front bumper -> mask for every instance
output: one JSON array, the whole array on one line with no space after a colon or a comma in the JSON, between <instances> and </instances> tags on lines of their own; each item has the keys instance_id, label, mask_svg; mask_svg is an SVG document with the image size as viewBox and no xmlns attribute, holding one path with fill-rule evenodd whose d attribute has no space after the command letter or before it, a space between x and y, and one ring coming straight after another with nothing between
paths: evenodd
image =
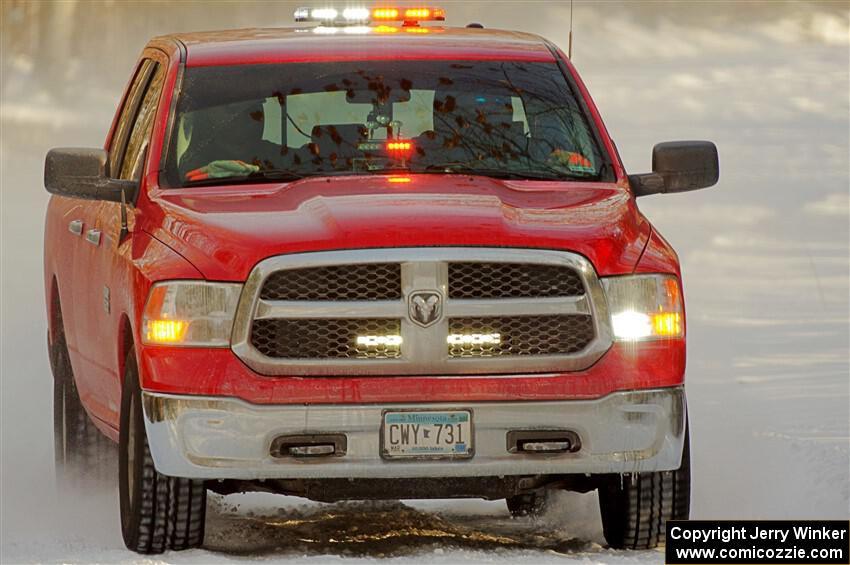
<instances>
[{"instance_id":1,"label":"front bumper","mask_svg":"<svg viewBox=\"0 0 850 565\"><path fill-rule=\"evenodd\" d=\"M525 475L623 473L677 469L680 464L686 426L686 401L683 387L616 392L594 400L394 404L302 405L258 405L231 398L186 396L143 392L145 423L151 451L157 471L170 476L213 479L282 479L459 477ZM381 459L379 448L382 411L386 409L417 409L426 410L473 409L475 457L464 460L427 460L405 461ZM344 434L348 442L345 456L309 459L277 458L271 455L272 441L279 436L301 434ZM581 449L574 453L542 454L509 453L506 438L510 430L541 430L557 429L575 431L581 439Z\"/></svg>"}]
</instances>

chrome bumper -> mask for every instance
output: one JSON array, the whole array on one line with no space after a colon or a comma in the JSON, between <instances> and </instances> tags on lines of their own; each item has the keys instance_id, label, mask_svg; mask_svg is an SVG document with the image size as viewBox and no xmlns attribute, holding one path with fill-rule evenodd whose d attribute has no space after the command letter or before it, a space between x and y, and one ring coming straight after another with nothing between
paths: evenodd
<instances>
[{"instance_id":1,"label":"chrome bumper","mask_svg":"<svg viewBox=\"0 0 850 565\"><path fill-rule=\"evenodd\" d=\"M686 403L683 387L613 393L600 399L560 401L362 405L254 405L234 398L182 396L143 392L146 431L157 471L167 475L191 478L227 479L302 478L417 478L589 473L621 473L677 469L680 464L686 421ZM473 409L475 457L464 460L427 460L403 461L382 459L379 452L381 415L384 409ZM344 434L348 442L345 456L320 458L276 458L271 455L271 444L277 436L301 434ZM556 429L575 431L581 439L581 449L574 453L542 454L509 453L506 437L511 430Z\"/></svg>"}]
</instances>

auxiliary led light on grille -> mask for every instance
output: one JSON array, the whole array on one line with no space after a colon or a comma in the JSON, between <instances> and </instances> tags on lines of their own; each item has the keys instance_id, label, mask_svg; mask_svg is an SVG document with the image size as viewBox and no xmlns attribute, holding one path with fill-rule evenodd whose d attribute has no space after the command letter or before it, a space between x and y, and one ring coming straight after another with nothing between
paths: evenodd
<instances>
[{"instance_id":1,"label":"auxiliary led light on grille","mask_svg":"<svg viewBox=\"0 0 850 565\"><path fill-rule=\"evenodd\" d=\"M398 335L379 336L375 335L364 335L362 336L357 336L356 343L358 346L371 347L400 347L402 343L402 337Z\"/></svg>"},{"instance_id":2,"label":"auxiliary led light on grille","mask_svg":"<svg viewBox=\"0 0 850 565\"><path fill-rule=\"evenodd\" d=\"M501 343L501 335L498 333L474 333L468 334L455 333L447 335L447 344L456 346L473 345L497 345Z\"/></svg>"}]
</instances>

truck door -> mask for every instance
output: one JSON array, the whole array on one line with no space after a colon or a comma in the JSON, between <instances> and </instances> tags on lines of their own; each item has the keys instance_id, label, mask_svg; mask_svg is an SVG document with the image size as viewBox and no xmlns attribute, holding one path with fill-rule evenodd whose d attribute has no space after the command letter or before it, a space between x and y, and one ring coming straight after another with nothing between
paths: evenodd
<instances>
[{"instance_id":1,"label":"truck door","mask_svg":"<svg viewBox=\"0 0 850 565\"><path fill-rule=\"evenodd\" d=\"M81 292L85 343L81 351L84 361L84 369L92 398L88 406L93 415L117 428L120 410L121 381L118 358L118 335L122 313L127 312L131 290L129 274L129 257L133 233L122 234L121 204L112 202L99 202L90 207L91 216L82 235L86 252L82 258L86 277L81 281L86 291ZM158 51L146 52L124 104L109 145L109 173L112 178L140 180L148 141L163 85L166 67L164 56ZM127 220L132 224L135 213L132 202L127 203Z\"/></svg>"}]
</instances>

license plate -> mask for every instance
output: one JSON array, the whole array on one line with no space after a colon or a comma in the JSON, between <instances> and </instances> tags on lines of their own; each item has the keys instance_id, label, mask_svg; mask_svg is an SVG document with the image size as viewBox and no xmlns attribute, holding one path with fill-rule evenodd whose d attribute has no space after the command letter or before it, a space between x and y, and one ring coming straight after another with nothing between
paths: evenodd
<instances>
[{"instance_id":1,"label":"license plate","mask_svg":"<svg viewBox=\"0 0 850 565\"><path fill-rule=\"evenodd\" d=\"M381 432L382 455L386 458L456 458L471 457L473 453L472 412L463 410L461 411L384 411Z\"/></svg>"}]
</instances>

